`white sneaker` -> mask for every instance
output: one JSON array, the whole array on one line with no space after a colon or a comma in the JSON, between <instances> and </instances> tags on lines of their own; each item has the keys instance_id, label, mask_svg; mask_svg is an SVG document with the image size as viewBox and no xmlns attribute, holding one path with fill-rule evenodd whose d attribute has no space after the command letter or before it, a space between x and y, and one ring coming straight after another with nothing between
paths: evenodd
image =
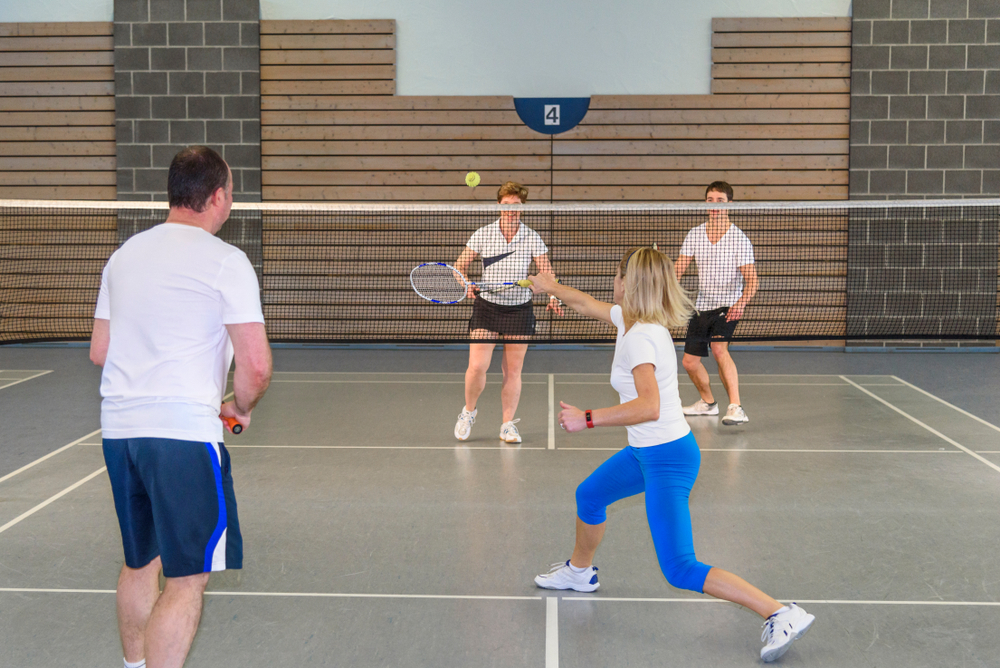
<instances>
[{"instance_id":1,"label":"white sneaker","mask_svg":"<svg viewBox=\"0 0 1000 668\"><path fill-rule=\"evenodd\" d=\"M471 434L471 428L475 421L477 410L470 411L466 410L463 405L463 410L459 416L454 431L455 438L461 441L467 440Z\"/></svg>"},{"instance_id":2,"label":"white sneaker","mask_svg":"<svg viewBox=\"0 0 1000 668\"><path fill-rule=\"evenodd\" d=\"M697 402L691 405L682 408L684 415L693 416L718 415L719 411L718 402L713 402L711 405L700 398Z\"/></svg>"},{"instance_id":3,"label":"white sneaker","mask_svg":"<svg viewBox=\"0 0 1000 668\"><path fill-rule=\"evenodd\" d=\"M765 620L761 640L766 644L761 650L761 659L765 662L772 662L784 654L789 648L792 642L804 636L815 620L815 616L807 613L793 602L778 611Z\"/></svg>"},{"instance_id":4,"label":"white sneaker","mask_svg":"<svg viewBox=\"0 0 1000 668\"><path fill-rule=\"evenodd\" d=\"M549 589L570 589L580 592L592 592L599 588L597 573L598 568L592 565L582 573L576 573L571 569L569 559L564 563L554 563L549 573L536 576L534 582L539 587Z\"/></svg>"},{"instance_id":5,"label":"white sneaker","mask_svg":"<svg viewBox=\"0 0 1000 668\"><path fill-rule=\"evenodd\" d=\"M721 421L723 425L735 425L745 423L749 421L749 419L746 414L741 405L735 404L729 404L726 414Z\"/></svg>"},{"instance_id":6,"label":"white sneaker","mask_svg":"<svg viewBox=\"0 0 1000 668\"><path fill-rule=\"evenodd\" d=\"M516 427L515 424L521 420L517 419L502 424L499 438L508 443L521 443L522 440Z\"/></svg>"}]
</instances>

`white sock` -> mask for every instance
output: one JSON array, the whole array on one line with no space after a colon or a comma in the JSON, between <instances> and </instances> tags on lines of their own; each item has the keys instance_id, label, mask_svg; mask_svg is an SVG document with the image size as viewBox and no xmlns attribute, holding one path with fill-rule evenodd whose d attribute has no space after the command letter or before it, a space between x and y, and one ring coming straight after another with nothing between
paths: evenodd
<instances>
[{"instance_id":1,"label":"white sock","mask_svg":"<svg viewBox=\"0 0 1000 668\"><path fill-rule=\"evenodd\" d=\"M581 574L588 570L589 567L579 568L578 568L571 564L570 562L569 567L573 572L577 574Z\"/></svg>"},{"instance_id":2,"label":"white sock","mask_svg":"<svg viewBox=\"0 0 1000 668\"><path fill-rule=\"evenodd\" d=\"M134 663L131 663L124 659L124 668L146 668L146 662L145 657L139 661Z\"/></svg>"}]
</instances>

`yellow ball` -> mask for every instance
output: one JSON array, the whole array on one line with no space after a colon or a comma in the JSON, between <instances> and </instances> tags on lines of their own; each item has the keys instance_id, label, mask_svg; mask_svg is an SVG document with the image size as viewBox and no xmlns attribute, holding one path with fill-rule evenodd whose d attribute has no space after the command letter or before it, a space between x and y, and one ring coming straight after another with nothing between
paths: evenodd
<instances>
[{"instance_id":1,"label":"yellow ball","mask_svg":"<svg viewBox=\"0 0 1000 668\"><path fill-rule=\"evenodd\" d=\"M474 188L479 185L481 180L479 174L475 172L470 172L466 175L465 182L470 188Z\"/></svg>"}]
</instances>

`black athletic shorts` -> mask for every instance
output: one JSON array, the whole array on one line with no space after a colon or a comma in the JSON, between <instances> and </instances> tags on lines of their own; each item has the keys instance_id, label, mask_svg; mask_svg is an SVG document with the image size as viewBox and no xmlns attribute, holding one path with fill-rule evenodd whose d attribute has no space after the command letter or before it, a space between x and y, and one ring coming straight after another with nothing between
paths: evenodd
<instances>
[{"instance_id":1,"label":"black athletic shorts","mask_svg":"<svg viewBox=\"0 0 1000 668\"><path fill-rule=\"evenodd\" d=\"M726 321L726 315L729 307L723 307L709 311L695 312L689 322L685 344L684 353L705 358L709 355L709 346L710 340L730 341L740 320Z\"/></svg>"},{"instance_id":2,"label":"black athletic shorts","mask_svg":"<svg viewBox=\"0 0 1000 668\"><path fill-rule=\"evenodd\" d=\"M477 296L473 303L473 313L469 323L469 332L480 329L503 335L529 336L534 334L536 322L533 309L533 303L529 301L519 305L511 306L498 305Z\"/></svg>"}]
</instances>

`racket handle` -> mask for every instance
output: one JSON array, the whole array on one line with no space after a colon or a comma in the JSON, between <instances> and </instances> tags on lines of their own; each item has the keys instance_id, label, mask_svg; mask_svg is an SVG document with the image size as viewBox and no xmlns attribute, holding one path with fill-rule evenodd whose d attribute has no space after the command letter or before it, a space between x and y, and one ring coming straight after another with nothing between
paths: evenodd
<instances>
[{"instance_id":1,"label":"racket handle","mask_svg":"<svg viewBox=\"0 0 1000 668\"><path fill-rule=\"evenodd\" d=\"M516 282L519 287L526 288L530 287L534 283L527 279L523 279ZM561 280L556 278L556 282L561 284Z\"/></svg>"},{"instance_id":2,"label":"racket handle","mask_svg":"<svg viewBox=\"0 0 1000 668\"><path fill-rule=\"evenodd\" d=\"M233 434L239 435L242 431L243 427L235 418L223 416L221 419L228 425Z\"/></svg>"}]
</instances>

